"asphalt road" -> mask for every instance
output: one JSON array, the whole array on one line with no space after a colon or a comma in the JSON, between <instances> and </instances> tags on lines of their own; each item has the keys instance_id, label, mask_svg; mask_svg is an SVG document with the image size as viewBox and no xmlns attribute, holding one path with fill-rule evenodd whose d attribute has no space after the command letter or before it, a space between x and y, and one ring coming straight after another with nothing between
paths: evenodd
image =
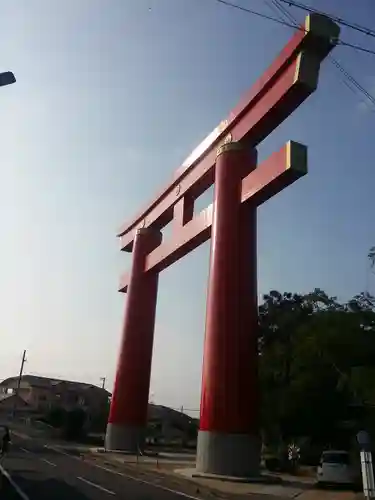
<instances>
[{"instance_id":1,"label":"asphalt road","mask_svg":"<svg viewBox=\"0 0 375 500\"><path fill-rule=\"evenodd\" d=\"M130 500L183 500L195 498L182 493L171 491L130 478L120 472L104 468L69 455L62 454L52 449L41 440L31 439L24 440L13 437L12 449L7 457L1 461L1 465L10 475L12 480L19 488L18 493L3 476L0 492L0 497L9 500L104 500L114 498Z\"/></svg>"}]
</instances>

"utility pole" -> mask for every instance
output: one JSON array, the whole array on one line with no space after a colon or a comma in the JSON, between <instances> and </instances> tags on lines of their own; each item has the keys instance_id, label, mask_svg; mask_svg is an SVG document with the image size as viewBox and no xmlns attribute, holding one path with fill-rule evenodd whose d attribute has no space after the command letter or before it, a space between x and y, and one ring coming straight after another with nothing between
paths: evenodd
<instances>
[{"instance_id":1,"label":"utility pole","mask_svg":"<svg viewBox=\"0 0 375 500\"><path fill-rule=\"evenodd\" d=\"M106 377L101 377L100 379L102 382L102 389L106 389L105 388Z\"/></svg>"},{"instance_id":2,"label":"utility pole","mask_svg":"<svg viewBox=\"0 0 375 500\"><path fill-rule=\"evenodd\" d=\"M15 391L16 398L14 404L13 416L14 418L16 414L17 404L17 398L19 394L19 391L22 377L23 373L24 365L26 361L26 350L24 350L21 363L20 370L18 378L16 392Z\"/></svg>"}]
</instances>

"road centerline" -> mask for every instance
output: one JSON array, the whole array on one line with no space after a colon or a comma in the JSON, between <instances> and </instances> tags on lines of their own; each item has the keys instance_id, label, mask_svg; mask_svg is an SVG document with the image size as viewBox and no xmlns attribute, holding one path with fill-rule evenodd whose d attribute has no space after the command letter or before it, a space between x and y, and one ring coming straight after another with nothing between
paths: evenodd
<instances>
[{"instance_id":1,"label":"road centerline","mask_svg":"<svg viewBox=\"0 0 375 500\"><path fill-rule=\"evenodd\" d=\"M116 495L116 493L101 486L86 479L80 476L77 476L77 480L78 479L83 482L104 492L111 495Z\"/></svg>"},{"instance_id":2,"label":"road centerline","mask_svg":"<svg viewBox=\"0 0 375 500\"><path fill-rule=\"evenodd\" d=\"M44 458L41 458L40 460L46 463L51 466L56 467L57 465Z\"/></svg>"}]
</instances>

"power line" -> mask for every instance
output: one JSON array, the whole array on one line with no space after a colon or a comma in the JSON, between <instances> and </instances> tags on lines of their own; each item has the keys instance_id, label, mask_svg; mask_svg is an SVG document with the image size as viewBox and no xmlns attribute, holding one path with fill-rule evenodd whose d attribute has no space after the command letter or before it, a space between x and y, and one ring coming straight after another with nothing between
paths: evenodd
<instances>
[{"instance_id":1,"label":"power line","mask_svg":"<svg viewBox=\"0 0 375 500\"><path fill-rule=\"evenodd\" d=\"M355 89L357 89L361 94L365 96L367 100L360 99L367 104L369 100L375 107L375 98L353 77L334 57L330 54L328 57L331 63L339 70L341 75L345 77L341 79L345 86L357 96L358 95ZM286 8L281 5L281 0L271 0L272 2L283 14L290 21L297 27L298 23L296 19ZM268 0L265 0L267 4L268 4Z\"/></svg>"},{"instance_id":2,"label":"power line","mask_svg":"<svg viewBox=\"0 0 375 500\"><path fill-rule=\"evenodd\" d=\"M322 15L326 15L335 21L344 25L365 33L370 36L375 37L375 31L362 27L358 25L351 25L344 20L338 17L330 15L312 8L307 7L303 9L312 13L317 13ZM291 5L297 4L297 2L292 3L287 0L271 0L273 4L276 8L294 24L296 28L299 27L298 23L294 17L287 9L282 6L281 2ZM338 45L346 46L360 51L374 55L375 51L358 45L343 41L337 40ZM303 4L298 4L301 9Z\"/></svg>"},{"instance_id":3,"label":"power line","mask_svg":"<svg viewBox=\"0 0 375 500\"><path fill-rule=\"evenodd\" d=\"M369 100L375 108L375 99L346 69L330 54L328 57L330 62L340 71L341 75L341 79L345 86L357 96L358 96L357 90L367 99L361 98L362 102L368 103ZM297 26L297 21L293 15L286 9L280 4L281 0L271 0L275 3L280 6L281 10L288 16L288 19L293 21Z\"/></svg>"},{"instance_id":4,"label":"power line","mask_svg":"<svg viewBox=\"0 0 375 500\"><path fill-rule=\"evenodd\" d=\"M238 10L266 19L293 29L297 29L302 31L306 30L301 26L297 25L297 26L293 24L254 10L242 6L227 0L213 0L213 1ZM339 40L334 40L334 43L373 55L375 55L375 50L364 47L357 45L351 44L347 42ZM372 32L368 34L372 36ZM321 13L325 16L327 14ZM375 37L375 31L373 35ZM315 13L320 13L319 11Z\"/></svg>"},{"instance_id":5,"label":"power line","mask_svg":"<svg viewBox=\"0 0 375 500\"><path fill-rule=\"evenodd\" d=\"M368 92L344 67L334 58L330 56L330 60L342 74L343 75L347 78L347 80L343 80L343 83L347 85L349 89L353 90L353 88L349 86L348 81L359 91L367 98L367 100L371 102L371 104L375 106L375 97ZM366 101L362 101L366 103L368 102Z\"/></svg>"},{"instance_id":6,"label":"power line","mask_svg":"<svg viewBox=\"0 0 375 500\"><path fill-rule=\"evenodd\" d=\"M275 12L276 12L277 16L280 16L280 12L281 12L281 16L287 17L289 22L290 21L295 28L299 27L299 25L293 15L288 12L284 7L275 0L270 0L271 2L270 4L269 0L265 0L266 4Z\"/></svg>"},{"instance_id":7,"label":"power line","mask_svg":"<svg viewBox=\"0 0 375 500\"><path fill-rule=\"evenodd\" d=\"M368 104L369 100L372 105L373 105L375 110L375 99L353 76L331 55L329 55L329 59L340 72L341 79L344 85L352 92L358 97L358 90L366 99L360 97L363 102ZM268 0L264 0L267 5L275 12L275 9L277 9L277 15L280 16L281 11L281 20L286 17L293 25L294 27L298 28L299 25L296 19L280 2L280 0ZM270 5L270 1L273 3Z\"/></svg>"},{"instance_id":8,"label":"power line","mask_svg":"<svg viewBox=\"0 0 375 500\"><path fill-rule=\"evenodd\" d=\"M235 9L270 20L279 24L295 29L304 30L298 23L294 16L279 3L282 2L290 4L289 0L271 0L272 4L270 4L268 0L264 0L269 7L275 12L275 8L278 10L277 14L288 18L288 23L282 18L276 18L239 5L227 0L214 0L216 2ZM370 94L333 56L329 55L329 59L340 72L341 74L341 79L345 86L358 97L357 90L366 98L361 100L366 104L371 103L374 107L375 111L375 97ZM371 50L341 41L336 41L336 43L374 54ZM313 12L325 15L327 14L316 11Z\"/></svg>"},{"instance_id":9,"label":"power line","mask_svg":"<svg viewBox=\"0 0 375 500\"><path fill-rule=\"evenodd\" d=\"M316 13L328 16L333 20L340 24L349 28L360 32L369 36L375 37L375 30L360 25L355 23L352 23L340 17L323 12L296 1L294 0L278 0L281 2L289 5L303 10L312 13Z\"/></svg>"},{"instance_id":10,"label":"power line","mask_svg":"<svg viewBox=\"0 0 375 500\"><path fill-rule=\"evenodd\" d=\"M338 45L346 46L354 49L360 51L370 54L375 55L375 50L370 49L365 47L359 46L355 44L351 44L351 43L339 40L337 42Z\"/></svg>"},{"instance_id":11,"label":"power line","mask_svg":"<svg viewBox=\"0 0 375 500\"><path fill-rule=\"evenodd\" d=\"M272 1L264 0L267 6L278 16L280 15L279 10L279 8L277 4L273 4L275 3ZM292 23L293 25L293 22Z\"/></svg>"},{"instance_id":12,"label":"power line","mask_svg":"<svg viewBox=\"0 0 375 500\"><path fill-rule=\"evenodd\" d=\"M215 1L226 6L257 16L261 17L265 19L270 20L274 22L294 29L296 27L293 25L285 22L273 17L253 10L239 5L226 0L213 0ZM297 28L300 29L304 29L302 28Z\"/></svg>"}]
</instances>

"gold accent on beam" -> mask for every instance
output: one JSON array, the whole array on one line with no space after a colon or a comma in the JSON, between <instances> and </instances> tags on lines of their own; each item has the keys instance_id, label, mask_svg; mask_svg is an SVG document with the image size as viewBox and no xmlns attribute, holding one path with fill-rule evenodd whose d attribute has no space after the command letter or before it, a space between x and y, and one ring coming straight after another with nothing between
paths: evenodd
<instances>
[{"instance_id":1,"label":"gold accent on beam","mask_svg":"<svg viewBox=\"0 0 375 500\"><path fill-rule=\"evenodd\" d=\"M313 90L317 88L320 65L323 60L337 43L340 32L340 27L327 16L315 13L311 13L305 18L305 22L302 28L306 33L306 44L301 48L301 52L297 56L296 67L294 83L301 82Z\"/></svg>"},{"instance_id":2,"label":"gold accent on beam","mask_svg":"<svg viewBox=\"0 0 375 500\"><path fill-rule=\"evenodd\" d=\"M328 16L316 13L310 13L305 19L304 28L307 33L311 33L315 39L320 39L322 43L318 44L318 48L322 57L324 58L336 44L340 33L340 27Z\"/></svg>"},{"instance_id":3,"label":"gold accent on beam","mask_svg":"<svg viewBox=\"0 0 375 500\"><path fill-rule=\"evenodd\" d=\"M225 152L232 151L234 150L239 151L244 149L244 146L239 142L226 142L220 146L219 147L217 150L216 157L217 157L224 153Z\"/></svg>"},{"instance_id":4,"label":"gold accent on beam","mask_svg":"<svg viewBox=\"0 0 375 500\"><path fill-rule=\"evenodd\" d=\"M297 55L297 57L295 74L293 84L300 83L311 89L312 91L316 90L318 83L319 72L320 66L320 58L317 54L309 52L303 51Z\"/></svg>"},{"instance_id":5,"label":"gold accent on beam","mask_svg":"<svg viewBox=\"0 0 375 500\"><path fill-rule=\"evenodd\" d=\"M291 169L304 175L307 174L308 169L307 162L307 147L300 143L293 141L288 141L286 145L286 170Z\"/></svg>"}]
</instances>

